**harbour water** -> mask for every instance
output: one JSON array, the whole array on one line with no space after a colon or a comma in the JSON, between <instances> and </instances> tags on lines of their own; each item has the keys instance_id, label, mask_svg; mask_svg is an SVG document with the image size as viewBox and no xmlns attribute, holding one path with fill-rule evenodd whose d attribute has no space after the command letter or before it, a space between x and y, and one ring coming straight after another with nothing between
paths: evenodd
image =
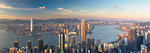
<instances>
[{"instance_id":1,"label":"harbour water","mask_svg":"<svg viewBox=\"0 0 150 53\"><path fill-rule=\"evenodd\" d=\"M27 41L30 40L32 41L32 46L37 46L38 41L38 37L39 39L41 37L44 41L44 43L48 43L49 45L53 45L57 46L58 44L58 38L57 34L51 34L45 35L35 36L37 35L33 36L15 36L13 33L2 30L0 30L0 48L9 48L13 46L14 41L17 41L15 40L19 41L19 45L20 47L25 46L27 45ZM125 32L114 28L118 25L114 25L104 26L96 25L94 30L92 31L93 33L89 35L86 36L92 38L97 39L101 39L102 41L102 43L107 42L107 43L113 41L115 41L119 33L127 33ZM79 34L76 38L77 42L78 41L81 41L79 40L80 38Z\"/></svg>"}]
</instances>

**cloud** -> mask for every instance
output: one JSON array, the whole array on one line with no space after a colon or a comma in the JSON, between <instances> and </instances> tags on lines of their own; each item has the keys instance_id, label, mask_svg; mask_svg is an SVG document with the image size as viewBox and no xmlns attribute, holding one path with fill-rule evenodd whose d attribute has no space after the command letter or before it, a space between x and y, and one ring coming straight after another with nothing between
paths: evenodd
<instances>
[{"instance_id":1,"label":"cloud","mask_svg":"<svg viewBox=\"0 0 150 53\"><path fill-rule=\"evenodd\" d=\"M59 14L60 15L68 15L70 13L52 13L57 15Z\"/></svg>"},{"instance_id":2,"label":"cloud","mask_svg":"<svg viewBox=\"0 0 150 53\"><path fill-rule=\"evenodd\" d=\"M45 6L41 7L38 8L40 9L45 9Z\"/></svg>"},{"instance_id":3,"label":"cloud","mask_svg":"<svg viewBox=\"0 0 150 53\"><path fill-rule=\"evenodd\" d=\"M0 15L0 19L27 19L27 17L23 16L19 16L11 15Z\"/></svg>"},{"instance_id":4,"label":"cloud","mask_svg":"<svg viewBox=\"0 0 150 53\"><path fill-rule=\"evenodd\" d=\"M63 8L57 8L57 10L63 10Z\"/></svg>"},{"instance_id":5,"label":"cloud","mask_svg":"<svg viewBox=\"0 0 150 53\"><path fill-rule=\"evenodd\" d=\"M61 8L57 8L57 10L60 10L64 12L68 12L71 13L72 11L68 9Z\"/></svg>"},{"instance_id":6,"label":"cloud","mask_svg":"<svg viewBox=\"0 0 150 53\"><path fill-rule=\"evenodd\" d=\"M18 8L10 6L4 4L0 4L0 8L3 9L7 9L20 10L36 10L45 9L45 6L36 8Z\"/></svg>"},{"instance_id":7,"label":"cloud","mask_svg":"<svg viewBox=\"0 0 150 53\"><path fill-rule=\"evenodd\" d=\"M115 5L113 5L111 6L117 8L119 6Z\"/></svg>"},{"instance_id":8,"label":"cloud","mask_svg":"<svg viewBox=\"0 0 150 53\"><path fill-rule=\"evenodd\" d=\"M0 4L0 8L7 9L16 9L16 8L9 6L8 6L4 4Z\"/></svg>"},{"instance_id":9,"label":"cloud","mask_svg":"<svg viewBox=\"0 0 150 53\"><path fill-rule=\"evenodd\" d=\"M52 14L61 15L68 15L72 13L72 10L68 9L60 8L58 8L56 9L60 11L57 12Z\"/></svg>"},{"instance_id":10,"label":"cloud","mask_svg":"<svg viewBox=\"0 0 150 53\"><path fill-rule=\"evenodd\" d=\"M84 11L83 9L78 11L82 12L87 12L89 11L85 10Z\"/></svg>"},{"instance_id":11,"label":"cloud","mask_svg":"<svg viewBox=\"0 0 150 53\"><path fill-rule=\"evenodd\" d=\"M112 5L112 7L120 9L124 9L120 6L116 5Z\"/></svg>"}]
</instances>

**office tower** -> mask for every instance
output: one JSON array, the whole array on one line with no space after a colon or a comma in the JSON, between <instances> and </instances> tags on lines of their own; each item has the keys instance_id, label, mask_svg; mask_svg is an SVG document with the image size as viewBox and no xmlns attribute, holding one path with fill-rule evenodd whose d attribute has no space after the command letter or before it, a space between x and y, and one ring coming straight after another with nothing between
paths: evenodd
<instances>
[{"instance_id":1,"label":"office tower","mask_svg":"<svg viewBox=\"0 0 150 53\"><path fill-rule=\"evenodd\" d=\"M143 45L144 36L138 36L138 45L137 43L138 47L138 50L140 50L140 47L142 43Z\"/></svg>"},{"instance_id":2,"label":"office tower","mask_svg":"<svg viewBox=\"0 0 150 53\"><path fill-rule=\"evenodd\" d=\"M28 49L32 49L32 44L30 40L28 40Z\"/></svg>"},{"instance_id":3,"label":"office tower","mask_svg":"<svg viewBox=\"0 0 150 53\"><path fill-rule=\"evenodd\" d=\"M134 37L133 33L134 35L134 33L133 29L129 29L131 30L128 30L128 40L129 42L133 42Z\"/></svg>"},{"instance_id":4,"label":"office tower","mask_svg":"<svg viewBox=\"0 0 150 53\"><path fill-rule=\"evenodd\" d=\"M66 33L66 29L63 29L63 32Z\"/></svg>"},{"instance_id":5,"label":"office tower","mask_svg":"<svg viewBox=\"0 0 150 53\"><path fill-rule=\"evenodd\" d=\"M94 39L92 39L88 38L87 41L87 47L92 47L90 46L94 47Z\"/></svg>"},{"instance_id":6,"label":"office tower","mask_svg":"<svg viewBox=\"0 0 150 53\"><path fill-rule=\"evenodd\" d=\"M48 49L48 43L47 43L43 45L43 49Z\"/></svg>"},{"instance_id":7,"label":"office tower","mask_svg":"<svg viewBox=\"0 0 150 53\"><path fill-rule=\"evenodd\" d=\"M37 52L38 48L36 45L33 50L33 53L38 53L38 50Z\"/></svg>"},{"instance_id":8,"label":"office tower","mask_svg":"<svg viewBox=\"0 0 150 53\"><path fill-rule=\"evenodd\" d=\"M88 30L90 30L90 24L88 24Z\"/></svg>"},{"instance_id":9,"label":"office tower","mask_svg":"<svg viewBox=\"0 0 150 53\"><path fill-rule=\"evenodd\" d=\"M150 43L150 30L147 35L147 43Z\"/></svg>"},{"instance_id":10,"label":"office tower","mask_svg":"<svg viewBox=\"0 0 150 53\"><path fill-rule=\"evenodd\" d=\"M69 32L68 28L67 30L66 28L66 34L70 33Z\"/></svg>"},{"instance_id":11,"label":"office tower","mask_svg":"<svg viewBox=\"0 0 150 53\"><path fill-rule=\"evenodd\" d=\"M136 41L138 41L137 38L138 38L137 35L137 29L135 29L137 28L133 29L134 41L138 42Z\"/></svg>"},{"instance_id":12,"label":"office tower","mask_svg":"<svg viewBox=\"0 0 150 53\"><path fill-rule=\"evenodd\" d=\"M90 32L90 24L88 24L88 31L86 32Z\"/></svg>"},{"instance_id":13,"label":"office tower","mask_svg":"<svg viewBox=\"0 0 150 53\"><path fill-rule=\"evenodd\" d=\"M112 51L113 45L114 44L110 43L108 45L108 53L114 53Z\"/></svg>"},{"instance_id":14,"label":"office tower","mask_svg":"<svg viewBox=\"0 0 150 53\"><path fill-rule=\"evenodd\" d=\"M137 37L136 29L129 29L128 32L128 42L129 40L128 44L129 50L134 51L138 50L137 49L137 45L138 47L137 43L138 45L137 40L138 42Z\"/></svg>"},{"instance_id":15,"label":"office tower","mask_svg":"<svg viewBox=\"0 0 150 53\"><path fill-rule=\"evenodd\" d=\"M71 38L71 44L74 45L75 43L75 37L73 35Z\"/></svg>"},{"instance_id":16,"label":"office tower","mask_svg":"<svg viewBox=\"0 0 150 53\"><path fill-rule=\"evenodd\" d=\"M98 39L97 42L98 48L98 52L102 52L101 41L101 39Z\"/></svg>"},{"instance_id":17,"label":"office tower","mask_svg":"<svg viewBox=\"0 0 150 53\"><path fill-rule=\"evenodd\" d=\"M78 49L73 50L76 51L77 53L81 53L81 43L79 42L77 42L76 47ZM73 48L74 48L74 47L73 46Z\"/></svg>"},{"instance_id":18,"label":"office tower","mask_svg":"<svg viewBox=\"0 0 150 53\"><path fill-rule=\"evenodd\" d=\"M85 37L85 20L83 19L81 23L81 34L82 42L82 46L84 46L86 40Z\"/></svg>"},{"instance_id":19,"label":"office tower","mask_svg":"<svg viewBox=\"0 0 150 53\"><path fill-rule=\"evenodd\" d=\"M44 53L49 53L48 49L44 49Z\"/></svg>"},{"instance_id":20,"label":"office tower","mask_svg":"<svg viewBox=\"0 0 150 53\"><path fill-rule=\"evenodd\" d=\"M17 48L15 47L13 47L9 49L9 53L17 53Z\"/></svg>"},{"instance_id":21,"label":"office tower","mask_svg":"<svg viewBox=\"0 0 150 53\"><path fill-rule=\"evenodd\" d=\"M121 41L120 45L121 53L127 53L126 46L127 48L127 37L124 37Z\"/></svg>"},{"instance_id":22,"label":"office tower","mask_svg":"<svg viewBox=\"0 0 150 53\"><path fill-rule=\"evenodd\" d=\"M30 40L28 42L27 51L28 53L32 53L32 44Z\"/></svg>"},{"instance_id":23,"label":"office tower","mask_svg":"<svg viewBox=\"0 0 150 53\"><path fill-rule=\"evenodd\" d=\"M65 39L65 35L62 30L59 34L59 48L61 51L61 53L64 53Z\"/></svg>"},{"instance_id":24,"label":"office tower","mask_svg":"<svg viewBox=\"0 0 150 53\"><path fill-rule=\"evenodd\" d=\"M40 23L39 28L39 33L43 32L42 31L42 27Z\"/></svg>"},{"instance_id":25,"label":"office tower","mask_svg":"<svg viewBox=\"0 0 150 53\"><path fill-rule=\"evenodd\" d=\"M77 25L77 30L81 29L80 28L80 25Z\"/></svg>"},{"instance_id":26,"label":"office tower","mask_svg":"<svg viewBox=\"0 0 150 53\"><path fill-rule=\"evenodd\" d=\"M49 53L55 53L55 48L56 50L55 46L51 45L50 45L49 49Z\"/></svg>"},{"instance_id":27,"label":"office tower","mask_svg":"<svg viewBox=\"0 0 150 53\"><path fill-rule=\"evenodd\" d=\"M140 32L140 24L138 22L137 31L139 34Z\"/></svg>"},{"instance_id":28,"label":"office tower","mask_svg":"<svg viewBox=\"0 0 150 53\"><path fill-rule=\"evenodd\" d=\"M44 39L40 38L38 40L38 53L40 53L44 52L43 45L43 40Z\"/></svg>"},{"instance_id":29,"label":"office tower","mask_svg":"<svg viewBox=\"0 0 150 53\"><path fill-rule=\"evenodd\" d=\"M66 33L65 35L65 43L68 43L69 39L69 37Z\"/></svg>"},{"instance_id":30,"label":"office tower","mask_svg":"<svg viewBox=\"0 0 150 53\"><path fill-rule=\"evenodd\" d=\"M30 31L32 34L33 30L33 19L31 17L30 26Z\"/></svg>"},{"instance_id":31,"label":"office tower","mask_svg":"<svg viewBox=\"0 0 150 53\"><path fill-rule=\"evenodd\" d=\"M108 53L108 44L106 43L103 44L104 46L103 45L104 53Z\"/></svg>"},{"instance_id":32,"label":"office tower","mask_svg":"<svg viewBox=\"0 0 150 53\"><path fill-rule=\"evenodd\" d=\"M15 48L19 48L19 44L18 41L14 41L14 46Z\"/></svg>"},{"instance_id":33,"label":"office tower","mask_svg":"<svg viewBox=\"0 0 150 53\"><path fill-rule=\"evenodd\" d=\"M141 53L147 53L147 46L143 45L141 45Z\"/></svg>"}]
</instances>

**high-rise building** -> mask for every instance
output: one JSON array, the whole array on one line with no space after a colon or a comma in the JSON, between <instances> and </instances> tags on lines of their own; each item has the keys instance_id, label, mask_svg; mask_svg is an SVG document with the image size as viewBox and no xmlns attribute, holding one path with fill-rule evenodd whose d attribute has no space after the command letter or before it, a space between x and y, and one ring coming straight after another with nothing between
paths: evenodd
<instances>
[{"instance_id":1,"label":"high-rise building","mask_svg":"<svg viewBox=\"0 0 150 53\"><path fill-rule=\"evenodd\" d=\"M40 53L44 52L43 45L43 40L44 39L40 38L38 40L38 53Z\"/></svg>"},{"instance_id":2,"label":"high-rise building","mask_svg":"<svg viewBox=\"0 0 150 53\"><path fill-rule=\"evenodd\" d=\"M137 31L139 34L140 32L140 24L138 22Z\"/></svg>"},{"instance_id":3,"label":"high-rise building","mask_svg":"<svg viewBox=\"0 0 150 53\"><path fill-rule=\"evenodd\" d=\"M86 39L85 34L85 20L83 19L81 23L81 32L82 44L86 44L85 43L86 40L85 37ZM85 45L83 45L83 46L84 46Z\"/></svg>"},{"instance_id":4,"label":"high-rise building","mask_svg":"<svg viewBox=\"0 0 150 53\"><path fill-rule=\"evenodd\" d=\"M147 46L143 45L141 45L141 53L147 53Z\"/></svg>"},{"instance_id":5,"label":"high-rise building","mask_svg":"<svg viewBox=\"0 0 150 53\"><path fill-rule=\"evenodd\" d=\"M77 30L81 29L80 28L80 25L77 25Z\"/></svg>"},{"instance_id":6,"label":"high-rise building","mask_svg":"<svg viewBox=\"0 0 150 53\"><path fill-rule=\"evenodd\" d=\"M32 44L30 40L28 42L27 51L28 53L32 53Z\"/></svg>"},{"instance_id":7,"label":"high-rise building","mask_svg":"<svg viewBox=\"0 0 150 53\"><path fill-rule=\"evenodd\" d=\"M137 42L138 38L137 40L137 34L136 29L129 29L128 32L128 39L129 43L128 41L128 46L130 50L135 51L137 50L137 45L138 47ZM132 49L131 50L131 48L132 48Z\"/></svg>"},{"instance_id":8,"label":"high-rise building","mask_svg":"<svg viewBox=\"0 0 150 53\"><path fill-rule=\"evenodd\" d=\"M31 17L30 26L30 31L32 34L33 30L33 19Z\"/></svg>"},{"instance_id":9,"label":"high-rise building","mask_svg":"<svg viewBox=\"0 0 150 53\"><path fill-rule=\"evenodd\" d=\"M28 40L28 49L31 49L32 48L32 44L30 40Z\"/></svg>"},{"instance_id":10,"label":"high-rise building","mask_svg":"<svg viewBox=\"0 0 150 53\"><path fill-rule=\"evenodd\" d=\"M19 48L19 44L18 41L14 41L14 46L15 48Z\"/></svg>"},{"instance_id":11,"label":"high-rise building","mask_svg":"<svg viewBox=\"0 0 150 53\"><path fill-rule=\"evenodd\" d=\"M75 37L73 35L71 38L71 44L74 45L75 43Z\"/></svg>"},{"instance_id":12,"label":"high-rise building","mask_svg":"<svg viewBox=\"0 0 150 53\"><path fill-rule=\"evenodd\" d=\"M49 53L55 53L55 46L51 45L50 44Z\"/></svg>"},{"instance_id":13,"label":"high-rise building","mask_svg":"<svg viewBox=\"0 0 150 53\"><path fill-rule=\"evenodd\" d=\"M59 48L61 51L61 53L64 53L65 39L65 35L63 31L62 30L59 34Z\"/></svg>"},{"instance_id":14,"label":"high-rise building","mask_svg":"<svg viewBox=\"0 0 150 53\"><path fill-rule=\"evenodd\" d=\"M149 30L147 37L147 43L150 43L150 32Z\"/></svg>"},{"instance_id":15,"label":"high-rise building","mask_svg":"<svg viewBox=\"0 0 150 53\"><path fill-rule=\"evenodd\" d=\"M90 32L90 24L88 24L88 29L87 27L88 31L86 32Z\"/></svg>"},{"instance_id":16,"label":"high-rise building","mask_svg":"<svg viewBox=\"0 0 150 53\"><path fill-rule=\"evenodd\" d=\"M42 31L42 27L40 23L39 27L40 28L38 29L40 34Z\"/></svg>"},{"instance_id":17,"label":"high-rise building","mask_svg":"<svg viewBox=\"0 0 150 53\"><path fill-rule=\"evenodd\" d=\"M9 49L9 53L17 53L17 49L14 47L13 47Z\"/></svg>"},{"instance_id":18,"label":"high-rise building","mask_svg":"<svg viewBox=\"0 0 150 53\"><path fill-rule=\"evenodd\" d=\"M128 40L129 42L133 42L134 37L133 33L134 35L134 33L133 29L129 29L131 30L128 30Z\"/></svg>"}]
</instances>

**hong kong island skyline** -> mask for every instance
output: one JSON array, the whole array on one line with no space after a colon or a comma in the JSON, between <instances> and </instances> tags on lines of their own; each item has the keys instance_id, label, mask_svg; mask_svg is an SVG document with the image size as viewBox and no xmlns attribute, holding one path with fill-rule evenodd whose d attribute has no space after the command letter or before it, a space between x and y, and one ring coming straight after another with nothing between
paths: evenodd
<instances>
[{"instance_id":1,"label":"hong kong island skyline","mask_svg":"<svg viewBox=\"0 0 150 53\"><path fill-rule=\"evenodd\" d=\"M0 0L0 19L30 19L32 16L35 19L48 19L65 18L70 18L93 19L108 19L127 20L149 21L150 19L150 10L149 4L150 6L149 0Z\"/></svg>"}]
</instances>

